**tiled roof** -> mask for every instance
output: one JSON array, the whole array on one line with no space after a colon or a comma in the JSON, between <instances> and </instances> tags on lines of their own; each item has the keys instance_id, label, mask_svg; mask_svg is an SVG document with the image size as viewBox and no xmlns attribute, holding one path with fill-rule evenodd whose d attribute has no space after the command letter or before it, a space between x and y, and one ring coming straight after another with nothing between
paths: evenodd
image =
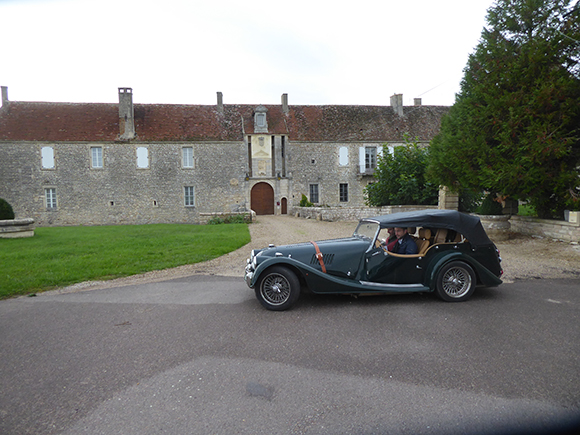
<instances>
[{"instance_id":1,"label":"tiled roof","mask_svg":"<svg viewBox=\"0 0 580 435\"><path fill-rule=\"evenodd\" d=\"M3 106L0 110L0 140L55 141L113 141L119 134L118 104L86 104L52 103L10 102L7 107Z\"/></svg>"},{"instance_id":2,"label":"tiled roof","mask_svg":"<svg viewBox=\"0 0 580 435\"><path fill-rule=\"evenodd\" d=\"M350 105L304 106L289 105L288 113L284 113L281 105L266 105L268 130L269 134L283 134L295 141L400 141L404 132L423 140L430 140L440 129L441 117L450 109L445 106L404 106L404 117L399 117L390 106L354 106ZM113 141L118 140L119 132L118 104L9 102L0 109L0 141ZM214 105L196 105L134 104L134 112L136 139L143 141L185 141L190 140L237 141L254 132L254 109L259 105L224 105L222 112Z\"/></svg>"}]
</instances>

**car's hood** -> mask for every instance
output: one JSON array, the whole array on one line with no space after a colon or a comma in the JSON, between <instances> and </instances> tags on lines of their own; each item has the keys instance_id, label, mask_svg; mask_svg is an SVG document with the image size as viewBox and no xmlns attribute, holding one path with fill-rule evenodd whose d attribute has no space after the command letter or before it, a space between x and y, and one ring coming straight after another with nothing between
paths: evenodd
<instances>
[{"instance_id":1,"label":"car's hood","mask_svg":"<svg viewBox=\"0 0 580 435\"><path fill-rule=\"evenodd\" d=\"M354 276L360 266L359 262L370 245L369 240L358 237L345 238L319 241L315 242L323 256L323 262L328 273L340 276ZM316 255L316 248L312 242L305 242L296 244L276 246L261 250L259 254L263 261L269 257L288 257L294 260L315 268L321 269L320 262Z\"/></svg>"},{"instance_id":2,"label":"car's hood","mask_svg":"<svg viewBox=\"0 0 580 435\"><path fill-rule=\"evenodd\" d=\"M350 238L345 238L317 241L315 242L323 253L335 253L339 250L351 248L355 246L364 246L366 251L369 245L368 240L364 240L359 237L348 237ZM289 254L311 253L315 250L313 242L302 242L302 243L274 246L261 250L261 255L268 256L274 256L278 253L282 253L285 257Z\"/></svg>"}]
</instances>

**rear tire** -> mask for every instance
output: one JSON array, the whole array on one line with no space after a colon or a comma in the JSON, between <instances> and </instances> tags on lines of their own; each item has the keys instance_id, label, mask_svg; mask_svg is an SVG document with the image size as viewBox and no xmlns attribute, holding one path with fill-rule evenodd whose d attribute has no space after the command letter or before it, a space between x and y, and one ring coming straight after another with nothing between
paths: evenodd
<instances>
[{"instance_id":1,"label":"rear tire","mask_svg":"<svg viewBox=\"0 0 580 435\"><path fill-rule=\"evenodd\" d=\"M276 311L281 311L289 309L299 299L301 288L299 280L295 273L283 266L273 266L264 272L260 277L255 289L255 293L258 300L266 309Z\"/></svg>"},{"instance_id":2,"label":"rear tire","mask_svg":"<svg viewBox=\"0 0 580 435\"><path fill-rule=\"evenodd\" d=\"M476 275L470 265L460 261L454 261L444 266L437 275L436 286L436 293L442 300L450 302L460 302L469 299L475 290L476 282Z\"/></svg>"}]
</instances>

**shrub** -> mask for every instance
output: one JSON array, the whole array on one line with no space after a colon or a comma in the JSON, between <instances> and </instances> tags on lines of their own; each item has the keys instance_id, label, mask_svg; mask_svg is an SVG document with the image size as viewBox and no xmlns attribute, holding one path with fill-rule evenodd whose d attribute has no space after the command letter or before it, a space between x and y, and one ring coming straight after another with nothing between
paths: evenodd
<instances>
[{"instance_id":1,"label":"shrub","mask_svg":"<svg viewBox=\"0 0 580 435\"><path fill-rule=\"evenodd\" d=\"M492 192L487 195L478 209L477 208L477 213L483 215L501 215L503 207L497 200L497 194Z\"/></svg>"},{"instance_id":2,"label":"shrub","mask_svg":"<svg viewBox=\"0 0 580 435\"><path fill-rule=\"evenodd\" d=\"M307 195L302 194L301 200L299 205L301 206L299 207L312 207L314 204L310 202L306 196Z\"/></svg>"},{"instance_id":3,"label":"shrub","mask_svg":"<svg viewBox=\"0 0 580 435\"><path fill-rule=\"evenodd\" d=\"M471 213L475 213L477 210L481 202L483 197L483 193L479 190L469 189L461 189L459 196L459 200L458 209L460 212Z\"/></svg>"},{"instance_id":4,"label":"shrub","mask_svg":"<svg viewBox=\"0 0 580 435\"><path fill-rule=\"evenodd\" d=\"M15 215L13 210L10 204L5 200L1 198L0 199L0 220L7 220L14 219Z\"/></svg>"},{"instance_id":5,"label":"shrub","mask_svg":"<svg viewBox=\"0 0 580 435\"><path fill-rule=\"evenodd\" d=\"M518 215L520 216L524 216L537 217L537 213L532 205L528 204L524 204L519 206L518 211Z\"/></svg>"},{"instance_id":6,"label":"shrub","mask_svg":"<svg viewBox=\"0 0 580 435\"><path fill-rule=\"evenodd\" d=\"M210 225L215 225L224 224L225 222L225 220L219 217L214 217L209 220L208 220L207 224Z\"/></svg>"},{"instance_id":7,"label":"shrub","mask_svg":"<svg viewBox=\"0 0 580 435\"><path fill-rule=\"evenodd\" d=\"M234 215L230 215L223 217L214 217L207 222L208 225L231 224L240 223L247 223L251 222L251 217L249 214L245 215L241 214L236 214Z\"/></svg>"}]
</instances>

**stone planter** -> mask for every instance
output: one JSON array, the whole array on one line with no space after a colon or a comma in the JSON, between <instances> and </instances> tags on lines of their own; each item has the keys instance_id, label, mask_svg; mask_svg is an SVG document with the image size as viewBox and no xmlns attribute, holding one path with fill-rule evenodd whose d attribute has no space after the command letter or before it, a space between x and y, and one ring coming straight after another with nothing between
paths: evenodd
<instances>
[{"instance_id":1,"label":"stone planter","mask_svg":"<svg viewBox=\"0 0 580 435\"><path fill-rule=\"evenodd\" d=\"M575 211L565 210L564 213L565 221L576 224L580 222L580 211Z\"/></svg>"},{"instance_id":2,"label":"stone planter","mask_svg":"<svg viewBox=\"0 0 580 435\"><path fill-rule=\"evenodd\" d=\"M490 239L495 242L504 241L509 239L510 230L511 226L510 219L511 215L477 215L480 219L481 223L487 234Z\"/></svg>"},{"instance_id":3,"label":"stone planter","mask_svg":"<svg viewBox=\"0 0 580 435\"><path fill-rule=\"evenodd\" d=\"M0 238L17 238L30 237L34 236L34 219L27 218L25 219L0 220Z\"/></svg>"}]
</instances>

